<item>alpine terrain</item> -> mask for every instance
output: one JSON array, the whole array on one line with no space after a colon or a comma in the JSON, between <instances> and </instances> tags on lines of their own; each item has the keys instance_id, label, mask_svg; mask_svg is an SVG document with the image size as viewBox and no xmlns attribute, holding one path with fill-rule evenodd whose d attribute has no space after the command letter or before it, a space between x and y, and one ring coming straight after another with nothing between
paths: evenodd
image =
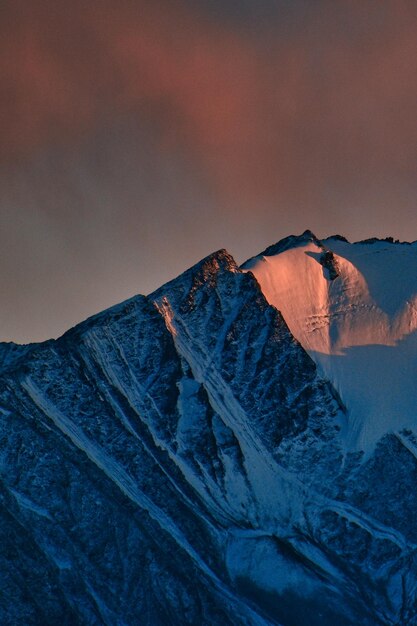
<instances>
[{"instance_id":1,"label":"alpine terrain","mask_svg":"<svg viewBox=\"0 0 417 626\"><path fill-rule=\"evenodd\" d=\"M113 626L226 625L335 626L417 625L417 245L374 239L352 244L338 235L320 241L308 230L303 235L287 237L239 267L225 250L216 252L149 296L136 296L79 324L58 339L31 345L0 344L0 625L109 625Z\"/></svg>"}]
</instances>

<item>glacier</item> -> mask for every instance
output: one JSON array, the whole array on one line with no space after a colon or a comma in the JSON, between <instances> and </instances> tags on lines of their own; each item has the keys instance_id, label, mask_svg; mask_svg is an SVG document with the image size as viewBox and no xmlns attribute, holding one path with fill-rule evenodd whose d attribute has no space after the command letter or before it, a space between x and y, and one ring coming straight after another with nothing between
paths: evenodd
<instances>
[{"instance_id":1,"label":"glacier","mask_svg":"<svg viewBox=\"0 0 417 626\"><path fill-rule=\"evenodd\" d=\"M308 230L303 236L290 239L292 244L289 249L283 250L283 244L252 259L243 266L253 272L260 284L267 301L281 311L291 331L337 390L343 402L349 409L349 417L345 448L349 450L363 450L369 455L383 435L391 431L414 428L417 402L417 387L415 383L417 366L417 244L396 243L392 240L372 240L351 244L340 237L331 237L320 241Z\"/></svg>"},{"instance_id":2,"label":"glacier","mask_svg":"<svg viewBox=\"0 0 417 626\"><path fill-rule=\"evenodd\" d=\"M148 296L136 296L79 324L56 340L26 346L0 344L0 394L0 624L166 625L170 624L316 626L417 625L416 586L417 503L414 495L417 473L417 429L414 418L413 356L416 247L385 241L350 244L338 236L321 241L310 233L285 239L239 267L229 253L221 249ZM380 376L392 357L397 368L391 388ZM354 375L368 382L369 394L362 396ZM354 352L368 352L369 358L349 359Z\"/></svg>"}]
</instances>

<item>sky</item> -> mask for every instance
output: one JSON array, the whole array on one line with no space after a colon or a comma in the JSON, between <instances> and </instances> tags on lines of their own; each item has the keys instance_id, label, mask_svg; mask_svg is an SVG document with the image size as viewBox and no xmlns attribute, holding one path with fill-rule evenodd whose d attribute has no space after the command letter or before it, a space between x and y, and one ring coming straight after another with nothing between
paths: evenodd
<instances>
[{"instance_id":1,"label":"sky","mask_svg":"<svg viewBox=\"0 0 417 626\"><path fill-rule=\"evenodd\" d=\"M2 0L0 10L0 341L30 342L55 337L88 316L137 293L148 293L213 251L225 247L240 263L285 236L312 229L319 238L338 233L353 241L372 236L417 240L417 2L400 0L71 0Z\"/></svg>"}]
</instances>

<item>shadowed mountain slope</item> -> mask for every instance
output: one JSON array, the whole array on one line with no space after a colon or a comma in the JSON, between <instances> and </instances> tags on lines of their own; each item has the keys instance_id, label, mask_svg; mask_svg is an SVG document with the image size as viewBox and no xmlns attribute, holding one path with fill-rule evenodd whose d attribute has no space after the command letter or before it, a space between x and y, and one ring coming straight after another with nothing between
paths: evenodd
<instances>
[{"instance_id":1,"label":"shadowed mountain slope","mask_svg":"<svg viewBox=\"0 0 417 626\"><path fill-rule=\"evenodd\" d=\"M137 296L80 324L59 339L20 351L8 347L0 381L0 452L1 466L0 535L0 622L6 624L222 624L339 625L416 624L416 504L413 494L417 470L417 444L411 430L385 434L365 461L360 451L346 451L344 437L348 416L338 394L290 331L280 312L268 303L252 273L240 270L227 252L218 251L148 297Z\"/></svg>"}]
</instances>

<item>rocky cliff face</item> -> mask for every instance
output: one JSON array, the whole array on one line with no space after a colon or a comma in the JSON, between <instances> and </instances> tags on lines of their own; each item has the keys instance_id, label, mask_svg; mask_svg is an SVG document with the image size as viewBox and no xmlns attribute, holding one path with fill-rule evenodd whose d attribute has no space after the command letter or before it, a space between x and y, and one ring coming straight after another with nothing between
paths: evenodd
<instances>
[{"instance_id":1,"label":"rocky cliff face","mask_svg":"<svg viewBox=\"0 0 417 626\"><path fill-rule=\"evenodd\" d=\"M313 361L294 338L279 311L268 304L252 272L242 272L226 252L220 250L148 297L139 296L87 320L58 339L28 348L6 347L0 386L0 624L106 624L110 625L229 624L332 625L417 624L415 555L417 507L413 491L417 476L417 440L411 430L386 434L365 461L360 451L346 451L342 435L348 416L336 390L319 374Z\"/></svg>"}]
</instances>

